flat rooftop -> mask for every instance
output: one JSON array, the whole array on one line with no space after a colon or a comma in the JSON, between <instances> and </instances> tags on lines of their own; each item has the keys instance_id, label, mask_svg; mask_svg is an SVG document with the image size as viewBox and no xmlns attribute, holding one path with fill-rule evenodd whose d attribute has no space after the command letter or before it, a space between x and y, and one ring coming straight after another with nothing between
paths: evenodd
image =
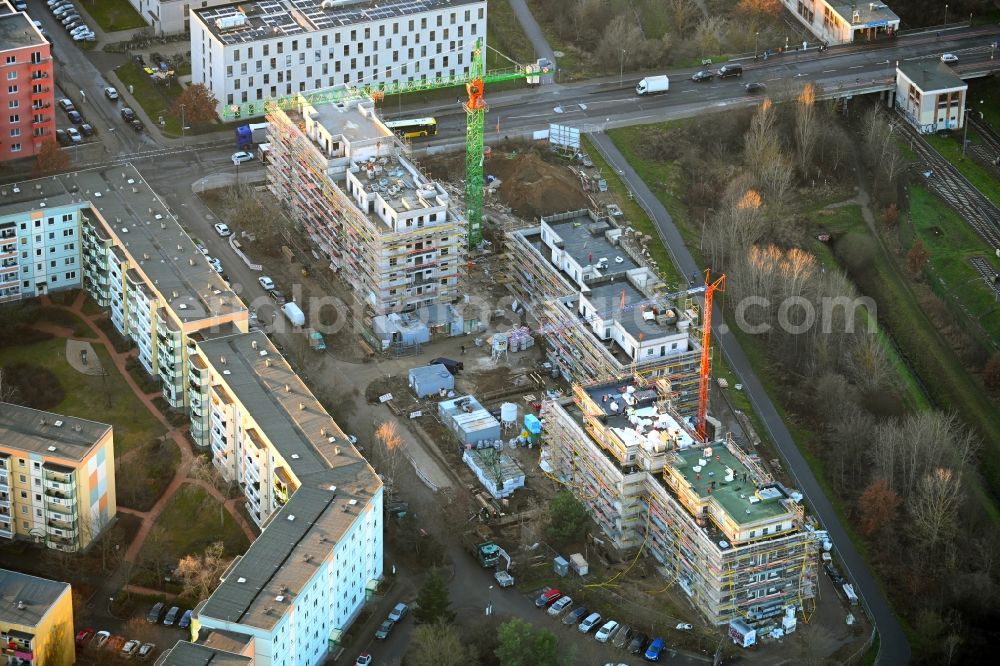
<instances>
[{"instance_id":1,"label":"flat rooftop","mask_svg":"<svg viewBox=\"0 0 1000 666\"><path fill-rule=\"evenodd\" d=\"M932 61L904 61L899 64L898 70L908 78L918 88L925 93L933 91L967 88L967 83L953 71L951 67L936 59Z\"/></svg>"},{"instance_id":2,"label":"flat rooftop","mask_svg":"<svg viewBox=\"0 0 1000 666\"><path fill-rule=\"evenodd\" d=\"M440 209L448 206L449 196L437 183L423 175L412 163L399 155L384 155L375 159L358 163L359 169L354 175L367 191L378 193L394 211L403 212ZM387 222L374 212L368 212L368 218L387 227ZM425 222L425 228L447 223L447 216L444 222Z\"/></svg>"},{"instance_id":3,"label":"flat rooftop","mask_svg":"<svg viewBox=\"0 0 1000 666\"><path fill-rule=\"evenodd\" d=\"M745 524L776 517L789 513L780 500L785 498L783 492L776 490L777 497L762 499L757 495L758 478L721 443L716 442L713 446L693 448L677 452L678 462L671 464L680 474L698 496L704 501L714 498L736 523ZM726 483L727 468L733 470L733 481ZM707 455L707 449L711 449L711 456ZM715 488L708 489L713 483Z\"/></svg>"},{"instance_id":4,"label":"flat rooftop","mask_svg":"<svg viewBox=\"0 0 1000 666\"><path fill-rule=\"evenodd\" d=\"M334 468L317 470L305 477L302 485L276 514L200 610L198 615L250 626L270 631L290 609L292 603L328 557L336 544L359 517L381 486L381 482L368 464L358 456L354 462Z\"/></svg>"},{"instance_id":5,"label":"flat rooftop","mask_svg":"<svg viewBox=\"0 0 1000 666\"><path fill-rule=\"evenodd\" d=\"M69 593L70 584L32 576L0 568L0 623L35 626L64 592ZM18 601L22 604L24 608L18 608Z\"/></svg>"},{"instance_id":6,"label":"flat rooftop","mask_svg":"<svg viewBox=\"0 0 1000 666\"><path fill-rule=\"evenodd\" d=\"M616 383L606 383L583 387L584 391L592 401L603 413L608 426L618 431L616 434L628 445L637 443L639 438L644 438L654 430L665 433L670 441L675 442L678 447L686 448L694 445L696 441L690 425L680 419L679 415L659 407L657 403L666 400L668 396L662 395L655 385L643 388L635 387L630 381L623 381Z\"/></svg>"},{"instance_id":7,"label":"flat rooftop","mask_svg":"<svg viewBox=\"0 0 1000 666\"><path fill-rule=\"evenodd\" d=\"M9 403L0 403L0 447L8 447L40 454L47 457L60 458L80 463L101 439L112 430L112 426L94 421L37 410Z\"/></svg>"},{"instance_id":8,"label":"flat rooftop","mask_svg":"<svg viewBox=\"0 0 1000 666\"><path fill-rule=\"evenodd\" d=\"M886 4L879 2L847 2L835 0L827 0L830 6L844 21L855 26L876 27L885 27L889 24L901 20ZM855 12L858 16L855 21Z\"/></svg>"},{"instance_id":9,"label":"flat rooftop","mask_svg":"<svg viewBox=\"0 0 1000 666\"><path fill-rule=\"evenodd\" d=\"M588 211L578 211L576 215L564 219L554 220L550 218L542 218L543 222L553 230L563 241L562 249L582 266L597 265L603 259L607 259L607 267L599 269L603 275L618 275L640 267L622 248L613 244L606 239L605 232L617 230L611 223L604 219L593 220Z\"/></svg>"},{"instance_id":10,"label":"flat rooftop","mask_svg":"<svg viewBox=\"0 0 1000 666\"><path fill-rule=\"evenodd\" d=\"M204 645L196 644L186 641L179 641L155 662L159 666L245 666L253 662L253 658L236 654Z\"/></svg>"},{"instance_id":11,"label":"flat rooftop","mask_svg":"<svg viewBox=\"0 0 1000 666\"><path fill-rule=\"evenodd\" d=\"M216 371L224 375L225 387L256 421L263 434L277 449L297 478L301 479L318 470L337 465L350 465L364 461L333 418L327 412L297 374L280 354L263 332L255 331L201 341L198 345Z\"/></svg>"},{"instance_id":12,"label":"flat rooftop","mask_svg":"<svg viewBox=\"0 0 1000 666\"><path fill-rule=\"evenodd\" d=\"M394 134L376 119L364 113L358 108L359 102L352 103L320 104L303 110L325 129L335 136L340 135L350 143L357 143L382 140L396 146L398 142ZM386 146L387 151L392 147Z\"/></svg>"},{"instance_id":13,"label":"flat rooftop","mask_svg":"<svg viewBox=\"0 0 1000 666\"><path fill-rule=\"evenodd\" d=\"M302 35L360 24L408 17L426 12L479 3L485 0L333 0L331 8L323 8L323 0L256 0L256 1L199 9L194 12L222 44L233 45L282 36ZM227 21L227 17L242 16L243 18Z\"/></svg>"},{"instance_id":14,"label":"flat rooftop","mask_svg":"<svg viewBox=\"0 0 1000 666\"><path fill-rule=\"evenodd\" d=\"M136 268L145 274L178 319L186 323L247 310L244 304L215 271L160 198L131 164L99 170L75 172L0 187L0 216L26 212L62 206L74 206L85 211L89 208L96 213L95 228L104 222L107 229L133 260Z\"/></svg>"},{"instance_id":15,"label":"flat rooftop","mask_svg":"<svg viewBox=\"0 0 1000 666\"><path fill-rule=\"evenodd\" d=\"M48 45L48 43L25 13L14 13L10 14L0 15L0 51L19 49L33 46Z\"/></svg>"}]
</instances>

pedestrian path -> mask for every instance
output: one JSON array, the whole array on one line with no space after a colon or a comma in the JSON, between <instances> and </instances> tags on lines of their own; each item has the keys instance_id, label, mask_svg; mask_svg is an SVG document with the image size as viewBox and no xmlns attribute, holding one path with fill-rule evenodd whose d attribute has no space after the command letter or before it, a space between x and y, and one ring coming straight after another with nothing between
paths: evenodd
<instances>
[{"instance_id":1,"label":"pedestrian path","mask_svg":"<svg viewBox=\"0 0 1000 666\"><path fill-rule=\"evenodd\" d=\"M138 399L167 430L164 439L172 440L180 451L181 461L173 479L151 510L144 512L118 506L118 510L141 518L142 523L134 538L127 548L125 560L135 564L147 537L167 504L184 484L199 486L221 503L251 542L257 538L257 532L239 510L239 500L225 498L218 489L201 479L188 478L195 456L193 446L186 436L187 426L173 427L166 416L157 408L155 400L159 397L159 393L146 393L136 383L126 368L126 362L136 352L118 352L112 342L95 322L107 316L104 312L88 316L82 309L86 298L86 292L81 291L71 306L54 304L46 295L42 297L42 305L71 312L83 320L94 333L93 342L104 347L112 363ZM61 329L62 337L69 338L72 332L68 329ZM61 327L49 327L49 331L56 335Z\"/></svg>"}]
</instances>

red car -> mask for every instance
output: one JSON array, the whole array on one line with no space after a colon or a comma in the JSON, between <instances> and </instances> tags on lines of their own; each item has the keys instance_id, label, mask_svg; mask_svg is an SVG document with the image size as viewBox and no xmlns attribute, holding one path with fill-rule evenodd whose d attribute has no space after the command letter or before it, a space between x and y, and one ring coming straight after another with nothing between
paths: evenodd
<instances>
[{"instance_id":1,"label":"red car","mask_svg":"<svg viewBox=\"0 0 1000 666\"><path fill-rule=\"evenodd\" d=\"M561 592L557 589L549 589L543 591L535 601L536 608L544 608L549 606L563 596Z\"/></svg>"},{"instance_id":2,"label":"red car","mask_svg":"<svg viewBox=\"0 0 1000 666\"><path fill-rule=\"evenodd\" d=\"M87 628L77 632L75 639L76 646L79 648L84 648L88 644L95 634L95 630L92 628Z\"/></svg>"}]
</instances>

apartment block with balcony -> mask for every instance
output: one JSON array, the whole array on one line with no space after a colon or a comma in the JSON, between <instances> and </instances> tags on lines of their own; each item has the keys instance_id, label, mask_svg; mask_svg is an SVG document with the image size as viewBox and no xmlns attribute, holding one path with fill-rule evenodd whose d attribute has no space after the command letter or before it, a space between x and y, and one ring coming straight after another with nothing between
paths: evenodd
<instances>
[{"instance_id":1,"label":"apartment block with balcony","mask_svg":"<svg viewBox=\"0 0 1000 666\"><path fill-rule=\"evenodd\" d=\"M0 568L0 638L2 645L0 651L6 658L6 664L50 666L69 666L75 662L72 590L70 584L37 577Z\"/></svg>"},{"instance_id":2,"label":"apartment block with balcony","mask_svg":"<svg viewBox=\"0 0 1000 666\"><path fill-rule=\"evenodd\" d=\"M132 165L58 176L0 188L0 262L11 260L10 273L0 272L0 280L18 271L18 283L0 282L0 298L11 300L37 295L59 288L84 286L97 303L109 309L110 319L120 334L136 344L140 363L149 374L160 380L163 396L173 408L186 409L186 341L194 332L232 333L248 329L248 309L208 262L159 197ZM13 251L9 240L16 240Z\"/></svg>"},{"instance_id":3,"label":"apartment block with balcony","mask_svg":"<svg viewBox=\"0 0 1000 666\"><path fill-rule=\"evenodd\" d=\"M294 216L353 293L356 302L375 315L397 312L414 312L423 307L452 302L461 295L459 282L466 241L464 218L456 211L444 186L423 175L406 157L403 146L376 116L373 102L313 107L300 97L294 110L275 109L267 116L271 124L271 155L268 171L270 189L290 206Z\"/></svg>"},{"instance_id":4,"label":"apartment block with balcony","mask_svg":"<svg viewBox=\"0 0 1000 666\"><path fill-rule=\"evenodd\" d=\"M615 548L627 553L639 550L653 558L666 581L679 585L694 606L714 625L740 619L762 628L779 625L786 608L810 607L816 595L819 543L808 529L806 515L795 494L775 481L727 436L706 444L698 440L689 422L672 409L670 384L664 377L650 383L641 380L573 387L573 397L544 403L543 465L582 501Z\"/></svg>"},{"instance_id":5,"label":"apartment block with balcony","mask_svg":"<svg viewBox=\"0 0 1000 666\"><path fill-rule=\"evenodd\" d=\"M70 552L86 549L101 533L116 514L114 452L112 427L101 423L32 409L7 403L0 403L0 538L33 540L50 548Z\"/></svg>"},{"instance_id":6,"label":"apartment block with balcony","mask_svg":"<svg viewBox=\"0 0 1000 666\"><path fill-rule=\"evenodd\" d=\"M547 360L569 382L598 383L637 372L652 377L670 377L674 406L683 414L691 414L696 406L701 348L698 307L691 298L667 298L662 280L646 263L645 254L636 246L630 229L618 227L612 219L600 217L588 209L542 217L538 226L508 232L508 254L511 264L511 290L536 317L547 344Z\"/></svg>"},{"instance_id":7,"label":"apartment block with balcony","mask_svg":"<svg viewBox=\"0 0 1000 666\"><path fill-rule=\"evenodd\" d=\"M264 101L324 88L403 82L452 77L466 73L471 65L471 48L477 39L486 40L487 0L256 0L194 10L191 19L192 81L207 86L219 101L219 109L236 106L243 117L264 115Z\"/></svg>"},{"instance_id":8,"label":"apartment block with balcony","mask_svg":"<svg viewBox=\"0 0 1000 666\"><path fill-rule=\"evenodd\" d=\"M55 139L55 120L53 62L50 44L25 12L0 15L0 115L0 162L32 157L39 152L44 141Z\"/></svg>"}]
</instances>

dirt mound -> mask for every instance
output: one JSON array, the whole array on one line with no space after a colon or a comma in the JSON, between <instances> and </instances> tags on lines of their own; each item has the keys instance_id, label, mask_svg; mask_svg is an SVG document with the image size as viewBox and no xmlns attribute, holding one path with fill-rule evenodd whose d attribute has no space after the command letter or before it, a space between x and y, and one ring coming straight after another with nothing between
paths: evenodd
<instances>
[{"instance_id":1,"label":"dirt mound","mask_svg":"<svg viewBox=\"0 0 1000 666\"><path fill-rule=\"evenodd\" d=\"M589 207L589 202L575 174L564 164L547 162L537 149L520 147L515 152L508 152L494 148L492 155L485 163L484 173L501 179L501 184L495 192L487 195L487 200L497 200L510 207L515 214L523 218L530 219L540 216ZM431 177L457 182L464 179L465 162L463 154L450 154L428 158L420 163Z\"/></svg>"}]
</instances>

